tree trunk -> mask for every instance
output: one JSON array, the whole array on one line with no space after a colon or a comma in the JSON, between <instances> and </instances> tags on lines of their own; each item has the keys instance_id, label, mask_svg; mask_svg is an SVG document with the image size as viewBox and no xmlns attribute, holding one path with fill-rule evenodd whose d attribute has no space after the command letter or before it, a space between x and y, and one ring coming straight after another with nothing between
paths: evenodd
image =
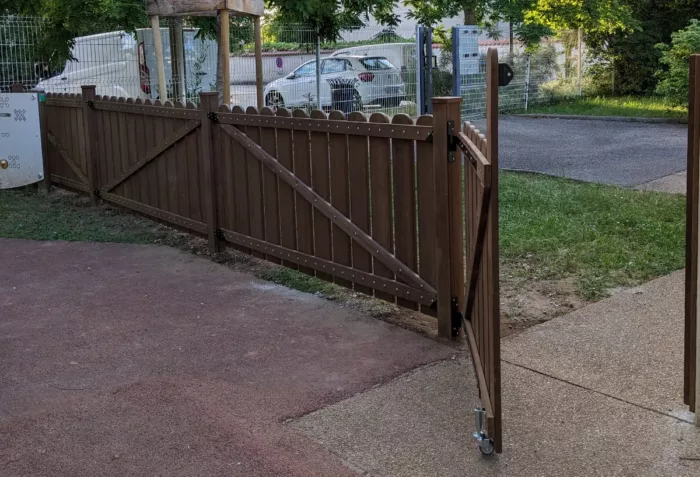
<instances>
[{"instance_id":1,"label":"tree trunk","mask_svg":"<svg viewBox=\"0 0 700 477\"><path fill-rule=\"evenodd\" d=\"M465 6L463 11L464 15L464 25L476 25L477 23L476 14L472 5L468 6Z\"/></svg>"},{"instance_id":2,"label":"tree trunk","mask_svg":"<svg viewBox=\"0 0 700 477\"><path fill-rule=\"evenodd\" d=\"M509 51L511 58L513 57L514 47L513 43L514 43L513 25L513 21L509 21Z\"/></svg>"}]
</instances>

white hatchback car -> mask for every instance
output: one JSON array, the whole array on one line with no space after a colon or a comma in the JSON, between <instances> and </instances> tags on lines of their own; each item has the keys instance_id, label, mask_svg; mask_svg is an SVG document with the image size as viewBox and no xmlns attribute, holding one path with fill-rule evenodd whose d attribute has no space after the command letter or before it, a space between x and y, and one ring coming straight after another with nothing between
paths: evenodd
<instances>
[{"instance_id":1,"label":"white hatchback car","mask_svg":"<svg viewBox=\"0 0 700 477\"><path fill-rule=\"evenodd\" d=\"M353 110L359 110L364 105L379 104L385 107L397 106L406 99L406 90L399 70L383 56L360 56L344 55L327 58L321 61L321 104L323 109L333 109L333 103L330 83L326 80L347 80L355 83L356 92L353 98ZM275 107L303 107L317 104L316 73L316 61L312 60L300 66L285 77L269 83L264 89L265 105Z\"/></svg>"}]
</instances>

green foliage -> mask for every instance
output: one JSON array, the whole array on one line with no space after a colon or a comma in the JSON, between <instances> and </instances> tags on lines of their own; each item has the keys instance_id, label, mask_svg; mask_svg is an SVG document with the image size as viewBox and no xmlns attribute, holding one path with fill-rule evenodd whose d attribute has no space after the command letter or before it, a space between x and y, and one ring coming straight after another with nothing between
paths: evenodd
<instances>
[{"instance_id":1,"label":"green foliage","mask_svg":"<svg viewBox=\"0 0 700 477\"><path fill-rule=\"evenodd\" d=\"M686 0L624 0L634 14L637 24L634 30L608 32L598 31L587 34L586 42L589 52L603 67L593 71L594 81L611 83L614 74L614 94L649 94L653 92L659 79L655 74L658 69L661 52L655 45L662 43L671 43L671 33L686 27L690 18L700 18L700 3Z\"/></svg>"},{"instance_id":2,"label":"green foliage","mask_svg":"<svg viewBox=\"0 0 700 477\"><path fill-rule=\"evenodd\" d=\"M269 21L274 27L275 23L280 26L298 24L311 26L313 31L317 29L322 40L335 41L339 36L341 30L345 28L363 26L371 14L379 24L395 26L401 21L394 12L398 0L346 0L341 2L334 0L267 0L266 5L274 13ZM296 39L278 37L278 41L290 42L301 42Z\"/></svg>"},{"instance_id":3,"label":"green foliage","mask_svg":"<svg viewBox=\"0 0 700 477\"><path fill-rule=\"evenodd\" d=\"M610 32L629 28L636 25L630 6L622 0L589 0L585 1L579 0L535 0L532 5L524 13L525 23L545 26L554 31L582 28L588 32L599 31Z\"/></svg>"},{"instance_id":4,"label":"green foliage","mask_svg":"<svg viewBox=\"0 0 700 477\"><path fill-rule=\"evenodd\" d=\"M121 30L133 32L136 28L149 25L143 0L98 0L86 2L82 0L38 0L34 1L16 0L0 0L0 11L6 14L35 16L43 19L41 34L31 53L39 60L49 62L48 68L52 70L61 66L70 58L70 51L75 37L110 31Z\"/></svg>"},{"instance_id":5,"label":"green foliage","mask_svg":"<svg viewBox=\"0 0 700 477\"><path fill-rule=\"evenodd\" d=\"M687 104L689 91L689 63L690 55L700 52L700 22L692 19L690 24L685 29L675 32L671 35L671 45L660 44L656 47L661 51L660 63L662 68L657 75L660 80L655 92L674 104Z\"/></svg>"}]
</instances>

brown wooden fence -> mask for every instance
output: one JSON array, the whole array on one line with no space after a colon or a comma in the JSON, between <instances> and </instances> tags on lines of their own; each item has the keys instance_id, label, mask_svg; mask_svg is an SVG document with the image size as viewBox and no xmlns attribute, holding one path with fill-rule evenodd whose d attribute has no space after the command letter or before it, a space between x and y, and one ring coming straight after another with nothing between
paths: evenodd
<instances>
[{"instance_id":1,"label":"brown wooden fence","mask_svg":"<svg viewBox=\"0 0 700 477\"><path fill-rule=\"evenodd\" d=\"M397 116L332 113L261 109L218 106L216 93L202 93L200 106L95 96L95 87L84 86L82 95L47 95L42 112L47 150L45 161L47 186L53 183L132 210L208 238L211 251L218 251L222 244L350 288L437 317L439 335L453 338L463 326L473 355L489 434L500 453L500 375L498 262L497 127L497 59L493 51L488 58L489 78L488 139L469 124L460 129L460 98L434 98L434 116L421 116L415 121L402 113Z\"/></svg>"}]
</instances>

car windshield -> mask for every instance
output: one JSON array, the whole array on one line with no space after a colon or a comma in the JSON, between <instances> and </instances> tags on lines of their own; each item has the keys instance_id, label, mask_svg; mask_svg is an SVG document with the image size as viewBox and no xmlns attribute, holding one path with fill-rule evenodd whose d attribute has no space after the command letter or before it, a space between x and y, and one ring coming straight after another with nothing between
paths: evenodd
<instances>
[{"instance_id":1,"label":"car windshield","mask_svg":"<svg viewBox=\"0 0 700 477\"><path fill-rule=\"evenodd\" d=\"M366 58L360 59L360 63L368 70L372 71L381 70L395 69L394 65L385 58L381 57L375 57L373 58Z\"/></svg>"}]
</instances>

